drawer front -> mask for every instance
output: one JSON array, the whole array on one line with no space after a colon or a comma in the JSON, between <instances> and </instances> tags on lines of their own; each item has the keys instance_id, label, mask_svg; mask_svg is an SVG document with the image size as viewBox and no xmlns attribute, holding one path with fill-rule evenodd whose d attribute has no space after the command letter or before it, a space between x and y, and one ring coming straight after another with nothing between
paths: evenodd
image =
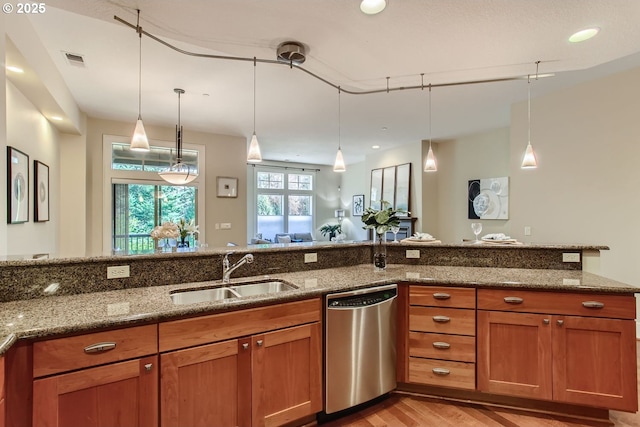
<instances>
[{"instance_id":1,"label":"drawer front","mask_svg":"<svg viewBox=\"0 0 640 427\"><path fill-rule=\"evenodd\" d=\"M415 383L472 390L476 390L475 383L475 364L469 363L436 360L411 357L409 361L409 382Z\"/></svg>"},{"instance_id":2,"label":"drawer front","mask_svg":"<svg viewBox=\"0 0 640 427\"><path fill-rule=\"evenodd\" d=\"M250 309L166 322L159 324L159 351L163 352L205 344L308 323L316 322L321 320L321 303L320 298L312 299Z\"/></svg>"},{"instance_id":3,"label":"drawer front","mask_svg":"<svg viewBox=\"0 0 640 427\"><path fill-rule=\"evenodd\" d=\"M466 362L470 362L474 363L476 359L476 342L475 337L471 336L452 335L416 332L409 332L409 356Z\"/></svg>"},{"instance_id":4,"label":"drawer front","mask_svg":"<svg viewBox=\"0 0 640 427\"><path fill-rule=\"evenodd\" d=\"M34 377L38 377L118 361L154 354L158 352L157 331L157 324L133 327L37 342L33 343L33 365Z\"/></svg>"},{"instance_id":5,"label":"drawer front","mask_svg":"<svg viewBox=\"0 0 640 427\"><path fill-rule=\"evenodd\" d=\"M478 309L500 311L527 312L549 314L572 315L590 317L599 317L629 319L635 319L635 296L620 295L580 293L524 291L513 289L478 289Z\"/></svg>"},{"instance_id":6,"label":"drawer front","mask_svg":"<svg viewBox=\"0 0 640 427\"><path fill-rule=\"evenodd\" d=\"M475 336L475 330L476 326L475 317L475 310L432 307L410 306L409 311L409 328L411 331L432 332L446 334L466 335Z\"/></svg>"},{"instance_id":7,"label":"drawer front","mask_svg":"<svg viewBox=\"0 0 640 427\"><path fill-rule=\"evenodd\" d=\"M458 308L468 308L472 309L476 307L476 290L472 288L444 287L426 286L411 285L410 288L410 305L432 306Z\"/></svg>"}]
</instances>

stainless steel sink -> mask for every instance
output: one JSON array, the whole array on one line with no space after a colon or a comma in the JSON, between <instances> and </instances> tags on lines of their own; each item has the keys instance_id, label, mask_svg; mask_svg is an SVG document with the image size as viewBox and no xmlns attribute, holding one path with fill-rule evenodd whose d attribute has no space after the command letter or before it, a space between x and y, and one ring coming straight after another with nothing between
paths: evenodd
<instances>
[{"instance_id":1,"label":"stainless steel sink","mask_svg":"<svg viewBox=\"0 0 640 427\"><path fill-rule=\"evenodd\" d=\"M296 289L296 287L281 281L265 281L261 282L232 285L231 289L243 297L246 296L251 296L265 294L269 294L281 292Z\"/></svg>"},{"instance_id":2,"label":"stainless steel sink","mask_svg":"<svg viewBox=\"0 0 640 427\"><path fill-rule=\"evenodd\" d=\"M228 288L208 288L208 289L177 291L170 294L173 303L177 305L190 304L202 302L211 302L234 298L240 296Z\"/></svg>"},{"instance_id":3,"label":"stainless steel sink","mask_svg":"<svg viewBox=\"0 0 640 427\"><path fill-rule=\"evenodd\" d=\"M192 303L221 301L227 299L275 293L296 289L296 287L285 282L275 280L267 281L240 283L233 284L228 287L209 288L192 290L174 291L170 294L172 301L175 305L194 304Z\"/></svg>"}]
</instances>

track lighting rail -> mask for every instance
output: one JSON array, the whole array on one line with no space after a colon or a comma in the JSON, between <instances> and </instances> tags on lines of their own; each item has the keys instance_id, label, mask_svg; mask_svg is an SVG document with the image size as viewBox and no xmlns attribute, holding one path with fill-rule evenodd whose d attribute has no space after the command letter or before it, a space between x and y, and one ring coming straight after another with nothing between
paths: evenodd
<instances>
[{"instance_id":1,"label":"track lighting rail","mask_svg":"<svg viewBox=\"0 0 640 427\"><path fill-rule=\"evenodd\" d=\"M157 42L179 53L190 56L206 58L237 61L256 62L271 64L288 66L293 69L297 69L342 92L352 95L362 95L409 90L421 89L422 91L426 86L423 84L419 85L395 87L389 87L388 76L387 79L387 87L382 89L369 90L365 91L347 90L336 84L312 72L293 62L284 62L277 60L254 58L256 57L239 57L201 53L188 51L177 47L146 31L143 30L141 26L132 24L119 17L114 15L115 20L133 29L140 35L144 35ZM456 86L502 82L528 79L529 75L491 79L429 84L431 88ZM537 75L538 78L545 77L550 77L554 74Z\"/></svg>"}]
</instances>

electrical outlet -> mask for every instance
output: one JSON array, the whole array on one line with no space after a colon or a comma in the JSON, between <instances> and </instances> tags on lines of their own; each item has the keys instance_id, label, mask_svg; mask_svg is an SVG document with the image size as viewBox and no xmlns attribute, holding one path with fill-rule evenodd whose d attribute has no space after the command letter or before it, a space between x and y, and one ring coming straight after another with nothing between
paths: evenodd
<instances>
[{"instance_id":1,"label":"electrical outlet","mask_svg":"<svg viewBox=\"0 0 640 427\"><path fill-rule=\"evenodd\" d=\"M119 266L107 267L107 279L124 278L130 277L130 269L129 265L125 265L123 266Z\"/></svg>"},{"instance_id":2,"label":"electrical outlet","mask_svg":"<svg viewBox=\"0 0 640 427\"><path fill-rule=\"evenodd\" d=\"M220 225L220 229L231 229L231 223L221 223Z\"/></svg>"},{"instance_id":3,"label":"electrical outlet","mask_svg":"<svg viewBox=\"0 0 640 427\"><path fill-rule=\"evenodd\" d=\"M563 262L580 262L580 253L563 253Z\"/></svg>"},{"instance_id":4,"label":"electrical outlet","mask_svg":"<svg viewBox=\"0 0 640 427\"><path fill-rule=\"evenodd\" d=\"M524 229L524 235L526 236L530 236L531 234L531 227L529 226L525 226Z\"/></svg>"},{"instance_id":5,"label":"electrical outlet","mask_svg":"<svg viewBox=\"0 0 640 427\"><path fill-rule=\"evenodd\" d=\"M305 253L304 256L304 262L306 263L317 262L317 253Z\"/></svg>"},{"instance_id":6,"label":"electrical outlet","mask_svg":"<svg viewBox=\"0 0 640 427\"><path fill-rule=\"evenodd\" d=\"M419 259L420 257L420 250L406 250L406 258L413 259Z\"/></svg>"}]
</instances>

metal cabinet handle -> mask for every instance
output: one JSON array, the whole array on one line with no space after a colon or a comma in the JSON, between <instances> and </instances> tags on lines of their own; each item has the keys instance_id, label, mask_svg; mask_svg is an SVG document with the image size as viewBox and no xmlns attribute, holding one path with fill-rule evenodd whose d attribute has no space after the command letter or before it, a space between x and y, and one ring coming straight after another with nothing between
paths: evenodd
<instances>
[{"instance_id":1,"label":"metal cabinet handle","mask_svg":"<svg viewBox=\"0 0 640 427\"><path fill-rule=\"evenodd\" d=\"M116 347L116 343L114 342L102 342L94 344L88 346L84 348L84 352L87 353L97 353L104 352L115 349Z\"/></svg>"},{"instance_id":2,"label":"metal cabinet handle","mask_svg":"<svg viewBox=\"0 0 640 427\"><path fill-rule=\"evenodd\" d=\"M256 345L257 343L257 346L261 347L263 344L263 340L257 340Z\"/></svg>"},{"instance_id":3,"label":"metal cabinet handle","mask_svg":"<svg viewBox=\"0 0 640 427\"><path fill-rule=\"evenodd\" d=\"M249 344L247 343L243 343L242 346L243 349L246 350L249 348Z\"/></svg>"},{"instance_id":4,"label":"metal cabinet handle","mask_svg":"<svg viewBox=\"0 0 640 427\"><path fill-rule=\"evenodd\" d=\"M434 368L433 367L432 372L437 375L445 376L450 374L450 372L448 369L442 368Z\"/></svg>"},{"instance_id":5,"label":"metal cabinet handle","mask_svg":"<svg viewBox=\"0 0 640 427\"><path fill-rule=\"evenodd\" d=\"M450 298L451 296L450 294L446 293L434 293L433 296L436 299L441 300L445 300Z\"/></svg>"},{"instance_id":6,"label":"metal cabinet handle","mask_svg":"<svg viewBox=\"0 0 640 427\"><path fill-rule=\"evenodd\" d=\"M547 325L551 322L550 321L549 319L543 319L543 324Z\"/></svg>"},{"instance_id":7,"label":"metal cabinet handle","mask_svg":"<svg viewBox=\"0 0 640 427\"><path fill-rule=\"evenodd\" d=\"M582 302L583 307L587 308L591 308L598 309L604 308L604 303L603 303L596 301L586 301Z\"/></svg>"},{"instance_id":8,"label":"metal cabinet handle","mask_svg":"<svg viewBox=\"0 0 640 427\"><path fill-rule=\"evenodd\" d=\"M433 316L432 318L434 322L441 323L446 323L450 321L450 317L446 316L442 316L441 315L437 316Z\"/></svg>"},{"instance_id":9,"label":"metal cabinet handle","mask_svg":"<svg viewBox=\"0 0 640 427\"><path fill-rule=\"evenodd\" d=\"M153 364L149 363L150 364L145 364L144 366L146 371L148 371L148 372L152 370Z\"/></svg>"},{"instance_id":10,"label":"metal cabinet handle","mask_svg":"<svg viewBox=\"0 0 640 427\"><path fill-rule=\"evenodd\" d=\"M557 324L558 326L562 326L564 324L564 320L557 320Z\"/></svg>"},{"instance_id":11,"label":"metal cabinet handle","mask_svg":"<svg viewBox=\"0 0 640 427\"><path fill-rule=\"evenodd\" d=\"M439 349L448 349L450 348L450 344L445 342L433 342L433 347Z\"/></svg>"},{"instance_id":12,"label":"metal cabinet handle","mask_svg":"<svg viewBox=\"0 0 640 427\"><path fill-rule=\"evenodd\" d=\"M504 297L504 301L505 303L514 304L519 304L523 303L523 299L519 297Z\"/></svg>"}]
</instances>

